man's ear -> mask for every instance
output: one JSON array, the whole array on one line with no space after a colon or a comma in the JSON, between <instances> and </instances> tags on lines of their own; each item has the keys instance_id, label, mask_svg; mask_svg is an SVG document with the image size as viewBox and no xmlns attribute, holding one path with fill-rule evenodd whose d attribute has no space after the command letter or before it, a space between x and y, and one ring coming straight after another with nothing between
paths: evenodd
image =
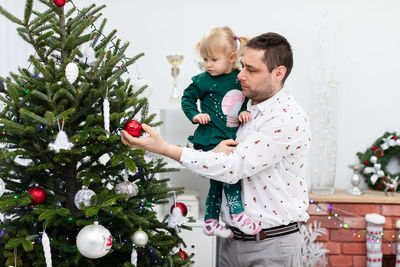
<instances>
[{"instance_id":1,"label":"man's ear","mask_svg":"<svg viewBox=\"0 0 400 267\"><path fill-rule=\"evenodd\" d=\"M275 68L273 72L273 78L277 80L275 81L282 81L285 76L287 70L286 67L282 66L279 66Z\"/></svg>"}]
</instances>

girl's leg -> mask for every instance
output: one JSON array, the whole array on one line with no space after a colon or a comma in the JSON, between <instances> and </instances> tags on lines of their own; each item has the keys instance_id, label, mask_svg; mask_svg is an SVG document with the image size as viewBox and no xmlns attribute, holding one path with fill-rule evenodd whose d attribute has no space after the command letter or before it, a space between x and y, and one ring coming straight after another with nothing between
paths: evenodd
<instances>
[{"instance_id":1,"label":"girl's leg","mask_svg":"<svg viewBox=\"0 0 400 267\"><path fill-rule=\"evenodd\" d=\"M245 234L254 235L261 231L261 227L254 221L250 217L245 214L241 197L241 182L239 181L235 184L231 184L223 183L223 190L224 190L231 219L234 226L240 230Z\"/></svg>"},{"instance_id":2,"label":"girl's leg","mask_svg":"<svg viewBox=\"0 0 400 267\"><path fill-rule=\"evenodd\" d=\"M223 186L221 182L210 179L210 187L206 201L205 214L205 224L203 228L203 231L205 234L210 236L215 235L225 238L233 236L232 230L226 228L219 224L219 218L221 206L222 194L222 190Z\"/></svg>"},{"instance_id":3,"label":"girl's leg","mask_svg":"<svg viewBox=\"0 0 400 267\"><path fill-rule=\"evenodd\" d=\"M205 214L205 220L210 219L214 219L218 220L220 215L221 205L222 195L223 183L215 180L210 179L210 185L206 201Z\"/></svg>"}]
</instances>

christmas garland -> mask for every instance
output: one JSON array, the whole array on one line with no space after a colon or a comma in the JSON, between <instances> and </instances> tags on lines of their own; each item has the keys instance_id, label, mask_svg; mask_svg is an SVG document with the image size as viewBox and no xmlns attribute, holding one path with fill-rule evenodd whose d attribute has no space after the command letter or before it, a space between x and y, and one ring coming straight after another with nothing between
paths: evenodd
<instances>
[{"instance_id":1,"label":"christmas garland","mask_svg":"<svg viewBox=\"0 0 400 267\"><path fill-rule=\"evenodd\" d=\"M367 148L367 149L364 153L358 152L357 155L361 163L362 167L362 173L369 187L376 190L382 191L388 188L388 183L398 183L400 179L400 173L389 173L386 168L388 164L393 157L400 159L400 136L395 133L386 132L383 136L376 140L371 147ZM398 192L400 190L400 186L397 189ZM395 179L399 176L398 180Z\"/></svg>"}]
</instances>

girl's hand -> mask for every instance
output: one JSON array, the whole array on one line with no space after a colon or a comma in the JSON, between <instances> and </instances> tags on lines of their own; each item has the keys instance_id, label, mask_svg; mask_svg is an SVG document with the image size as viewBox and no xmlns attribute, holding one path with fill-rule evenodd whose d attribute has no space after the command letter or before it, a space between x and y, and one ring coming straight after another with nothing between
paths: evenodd
<instances>
[{"instance_id":1,"label":"girl's hand","mask_svg":"<svg viewBox=\"0 0 400 267\"><path fill-rule=\"evenodd\" d=\"M251 113L248 111L243 111L239 114L238 119L241 123L246 122L247 122L251 121L252 117L251 119Z\"/></svg>"},{"instance_id":2,"label":"girl's hand","mask_svg":"<svg viewBox=\"0 0 400 267\"><path fill-rule=\"evenodd\" d=\"M200 113L196 115L193 118L193 123L206 124L211 120L209 115L205 113Z\"/></svg>"}]
</instances>

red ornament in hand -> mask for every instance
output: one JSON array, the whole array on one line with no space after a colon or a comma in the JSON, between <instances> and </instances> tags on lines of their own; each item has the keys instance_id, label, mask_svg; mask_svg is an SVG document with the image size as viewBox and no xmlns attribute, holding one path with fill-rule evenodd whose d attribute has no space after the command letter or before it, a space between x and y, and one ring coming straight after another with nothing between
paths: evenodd
<instances>
[{"instance_id":1,"label":"red ornament in hand","mask_svg":"<svg viewBox=\"0 0 400 267\"><path fill-rule=\"evenodd\" d=\"M176 202L176 207L180 209L182 213L183 216L186 216L188 211L187 207L184 203L180 202ZM172 214L173 209L175 208L175 204L171 207L170 211Z\"/></svg>"},{"instance_id":2,"label":"red ornament in hand","mask_svg":"<svg viewBox=\"0 0 400 267\"><path fill-rule=\"evenodd\" d=\"M142 131L142 127L140 123L138 121L134 120L130 120L125 123L123 129L128 132L131 136L135 137L139 137L140 136Z\"/></svg>"},{"instance_id":3,"label":"red ornament in hand","mask_svg":"<svg viewBox=\"0 0 400 267\"><path fill-rule=\"evenodd\" d=\"M66 1L67 0L54 0L54 4L58 6L59 7L63 7L65 5Z\"/></svg>"},{"instance_id":4,"label":"red ornament in hand","mask_svg":"<svg viewBox=\"0 0 400 267\"><path fill-rule=\"evenodd\" d=\"M187 252L186 252L180 248L178 252L175 254L177 255L183 260L185 260L188 256Z\"/></svg>"},{"instance_id":5,"label":"red ornament in hand","mask_svg":"<svg viewBox=\"0 0 400 267\"><path fill-rule=\"evenodd\" d=\"M32 203L35 204L39 204L43 203L46 197L46 191L42 188L38 186L35 186L30 189L29 188L28 194L34 196L31 200Z\"/></svg>"}]
</instances>

